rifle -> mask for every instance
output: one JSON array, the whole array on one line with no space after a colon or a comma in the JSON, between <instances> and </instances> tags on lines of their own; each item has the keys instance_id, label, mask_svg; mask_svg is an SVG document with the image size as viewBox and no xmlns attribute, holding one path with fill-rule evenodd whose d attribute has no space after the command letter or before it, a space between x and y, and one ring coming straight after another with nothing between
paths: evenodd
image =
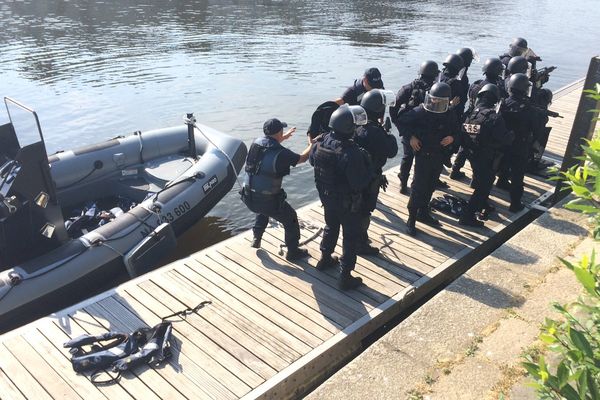
<instances>
[{"instance_id":1,"label":"rifle","mask_svg":"<svg viewBox=\"0 0 600 400\"><path fill-rule=\"evenodd\" d=\"M551 66L549 67L545 67L538 70L534 70L533 82L537 88L541 88L543 84L545 84L549 79L549 74L554 71L557 67L555 66Z\"/></svg>"}]
</instances>

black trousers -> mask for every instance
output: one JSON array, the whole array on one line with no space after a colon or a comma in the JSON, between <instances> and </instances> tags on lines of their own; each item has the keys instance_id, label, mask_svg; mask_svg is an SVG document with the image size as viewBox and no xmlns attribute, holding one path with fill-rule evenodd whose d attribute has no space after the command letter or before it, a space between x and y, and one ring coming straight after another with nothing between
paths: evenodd
<instances>
[{"instance_id":1,"label":"black trousers","mask_svg":"<svg viewBox=\"0 0 600 400\"><path fill-rule=\"evenodd\" d=\"M471 158L472 155L471 150L461 146L459 149L454 161L452 168L453 171L460 171L464 166L467 160Z\"/></svg>"},{"instance_id":2,"label":"black trousers","mask_svg":"<svg viewBox=\"0 0 600 400\"><path fill-rule=\"evenodd\" d=\"M471 161L473 169L473 178L476 183L474 186L474 191L468 203L468 213L472 215L486 206L493 184L495 176L494 163L494 156L493 152L482 151L480 152L475 152L471 157Z\"/></svg>"},{"instance_id":3,"label":"black trousers","mask_svg":"<svg viewBox=\"0 0 600 400\"><path fill-rule=\"evenodd\" d=\"M372 211L376 208L378 197L380 190L380 178L378 177L372 181L367 188L363 193L363 207L360 218L361 218L361 229L360 244L365 246L368 242L368 229L370 225L371 215Z\"/></svg>"},{"instance_id":4,"label":"black trousers","mask_svg":"<svg viewBox=\"0 0 600 400\"><path fill-rule=\"evenodd\" d=\"M246 196L242 199L249 209L256 214L255 223L253 227L253 233L255 237L262 237L270 218L275 219L283 225L285 233L285 242L288 250L297 249L300 237L300 229L297 215L295 211L282 195L269 196L252 194L251 196Z\"/></svg>"},{"instance_id":5,"label":"black trousers","mask_svg":"<svg viewBox=\"0 0 600 400\"><path fill-rule=\"evenodd\" d=\"M397 175L402 183L406 184L408 181L414 158L414 153L412 148L410 145L410 140L402 137L401 141L403 149L403 154L400 165L400 173Z\"/></svg>"},{"instance_id":6,"label":"black trousers","mask_svg":"<svg viewBox=\"0 0 600 400\"><path fill-rule=\"evenodd\" d=\"M324 207L325 221L326 225L324 229L323 236L320 247L321 252L326 256L330 255L334 252L340 232L340 226L343 230L342 255L340 259L340 266L343 271L350 271L354 269L356 262L356 255L357 247L360 243L361 227L360 213L352 213L344 204L341 197L336 195L326 195L320 194L320 198Z\"/></svg>"},{"instance_id":7,"label":"black trousers","mask_svg":"<svg viewBox=\"0 0 600 400\"><path fill-rule=\"evenodd\" d=\"M425 152L421 151L416 153L415 158L415 170L411 188L411 192L408 204L408 208L410 212L415 212L419 209L425 209L429 207L429 203L434 192L435 188L443 167L443 162L446 156L440 152Z\"/></svg>"},{"instance_id":8,"label":"black trousers","mask_svg":"<svg viewBox=\"0 0 600 400\"><path fill-rule=\"evenodd\" d=\"M511 204L516 205L520 203L524 192L524 178L528 161L527 153L523 154L519 153L511 152L504 157L508 159L510 170L509 176L510 180L510 191L509 189Z\"/></svg>"}]
</instances>

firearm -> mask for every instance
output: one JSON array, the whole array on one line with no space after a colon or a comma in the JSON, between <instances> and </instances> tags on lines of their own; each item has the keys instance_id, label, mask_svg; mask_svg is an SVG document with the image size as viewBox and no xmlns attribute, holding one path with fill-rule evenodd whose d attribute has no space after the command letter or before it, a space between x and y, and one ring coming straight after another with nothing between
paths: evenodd
<instances>
[{"instance_id":1,"label":"firearm","mask_svg":"<svg viewBox=\"0 0 600 400\"><path fill-rule=\"evenodd\" d=\"M563 116L562 116L558 113L542 107L536 106L534 106L535 110L549 117L556 118L563 118Z\"/></svg>"},{"instance_id":2,"label":"firearm","mask_svg":"<svg viewBox=\"0 0 600 400\"><path fill-rule=\"evenodd\" d=\"M534 71L533 80L534 83L537 88L541 88L543 84L545 84L549 79L549 74L554 71L557 67L555 66L551 66L549 67L545 67L538 70L532 70Z\"/></svg>"}]
</instances>

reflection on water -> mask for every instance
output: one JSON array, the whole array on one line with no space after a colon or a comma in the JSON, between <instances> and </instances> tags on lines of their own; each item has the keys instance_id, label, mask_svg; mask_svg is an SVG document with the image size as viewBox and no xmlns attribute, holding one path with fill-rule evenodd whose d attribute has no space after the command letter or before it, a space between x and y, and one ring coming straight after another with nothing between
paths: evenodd
<instances>
[{"instance_id":1,"label":"reflection on water","mask_svg":"<svg viewBox=\"0 0 600 400\"><path fill-rule=\"evenodd\" d=\"M298 135L286 144L297 150L304 148L304 137L314 106L336 97L369 66L380 67L386 87L395 90L412 79L420 62L425 59L442 60L448 53L465 46L473 46L483 59L504 52L512 36L524 36L544 61L543 65L559 65L548 86L555 89L584 75L590 57L599 50L593 46L600 42L593 18L597 3L591 0L575 0L567 2L503 0L370 1L346 0L282 1L78 0L2 1L0 8L2 66L0 70L0 94L14 97L38 110L49 152L95 142L118 135L182 123L182 114L192 111L204 123L249 141L260 134L263 120L276 116L298 127ZM238 199L236 187L211 213L213 219L203 221L184 237L178 257L206 245L205 237L216 239L249 227L253 218ZM316 198L310 166L301 165L284 182L292 204L298 207ZM471 67L470 77L478 77L480 65Z\"/></svg>"}]
</instances>

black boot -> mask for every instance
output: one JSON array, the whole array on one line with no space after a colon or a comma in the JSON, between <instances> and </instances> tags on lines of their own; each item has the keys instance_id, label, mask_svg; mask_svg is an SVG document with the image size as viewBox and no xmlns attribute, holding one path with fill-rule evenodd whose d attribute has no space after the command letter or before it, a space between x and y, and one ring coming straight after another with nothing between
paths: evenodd
<instances>
[{"instance_id":1,"label":"black boot","mask_svg":"<svg viewBox=\"0 0 600 400\"><path fill-rule=\"evenodd\" d=\"M522 203L520 202L513 204L512 202L509 208L509 211L515 213L520 211L524 209L525 207L526 206Z\"/></svg>"},{"instance_id":2,"label":"black boot","mask_svg":"<svg viewBox=\"0 0 600 400\"><path fill-rule=\"evenodd\" d=\"M450 174L450 178L454 180L459 180L459 181L465 178L466 178L466 174L463 172L462 171L453 169L451 173Z\"/></svg>"},{"instance_id":3,"label":"black boot","mask_svg":"<svg viewBox=\"0 0 600 400\"><path fill-rule=\"evenodd\" d=\"M351 271L340 266L340 275L338 281L338 288L343 291L350 290L354 289L362 285L362 279L359 277L355 277L350 274Z\"/></svg>"},{"instance_id":4,"label":"black boot","mask_svg":"<svg viewBox=\"0 0 600 400\"><path fill-rule=\"evenodd\" d=\"M378 255L380 251L379 248L372 246L369 244L365 242L365 243L359 246L357 250L357 255Z\"/></svg>"},{"instance_id":5,"label":"black boot","mask_svg":"<svg viewBox=\"0 0 600 400\"><path fill-rule=\"evenodd\" d=\"M416 227L416 212L411 212L409 209L409 215L406 225L407 223L406 232L411 236L416 236L417 232Z\"/></svg>"},{"instance_id":6,"label":"black boot","mask_svg":"<svg viewBox=\"0 0 600 400\"><path fill-rule=\"evenodd\" d=\"M437 180L435 187L438 188L447 188L450 186L447 183L439 179Z\"/></svg>"},{"instance_id":7,"label":"black boot","mask_svg":"<svg viewBox=\"0 0 600 400\"><path fill-rule=\"evenodd\" d=\"M498 178L497 182L496 183L496 187L497 187L504 190L510 190L511 186L510 181L509 183L508 179L502 178Z\"/></svg>"},{"instance_id":8,"label":"black boot","mask_svg":"<svg viewBox=\"0 0 600 400\"><path fill-rule=\"evenodd\" d=\"M322 254L321 258L318 262L315 268L320 271L322 271L336 266L340 263L338 257Z\"/></svg>"},{"instance_id":9,"label":"black boot","mask_svg":"<svg viewBox=\"0 0 600 400\"><path fill-rule=\"evenodd\" d=\"M477 219L474 214L465 211L458 221L460 225L463 225L475 227L482 227L484 226L484 222Z\"/></svg>"},{"instance_id":10,"label":"black boot","mask_svg":"<svg viewBox=\"0 0 600 400\"><path fill-rule=\"evenodd\" d=\"M251 246L252 247L257 249L261 247L261 240L262 236L254 236Z\"/></svg>"},{"instance_id":11,"label":"black boot","mask_svg":"<svg viewBox=\"0 0 600 400\"><path fill-rule=\"evenodd\" d=\"M416 220L424 223L431 226L439 226L440 222L430 214L430 212L428 208L421 208L417 214L417 216Z\"/></svg>"},{"instance_id":12,"label":"black boot","mask_svg":"<svg viewBox=\"0 0 600 400\"><path fill-rule=\"evenodd\" d=\"M409 195L409 190L407 182L401 181L400 184L400 193L404 195Z\"/></svg>"},{"instance_id":13,"label":"black boot","mask_svg":"<svg viewBox=\"0 0 600 400\"><path fill-rule=\"evenodd\" d=\"M291 261L295 261L309 256L309 253L307 249L297 247L295 248L289 249L286 255L286 260Z\"/></svg>"}]
</instances>

